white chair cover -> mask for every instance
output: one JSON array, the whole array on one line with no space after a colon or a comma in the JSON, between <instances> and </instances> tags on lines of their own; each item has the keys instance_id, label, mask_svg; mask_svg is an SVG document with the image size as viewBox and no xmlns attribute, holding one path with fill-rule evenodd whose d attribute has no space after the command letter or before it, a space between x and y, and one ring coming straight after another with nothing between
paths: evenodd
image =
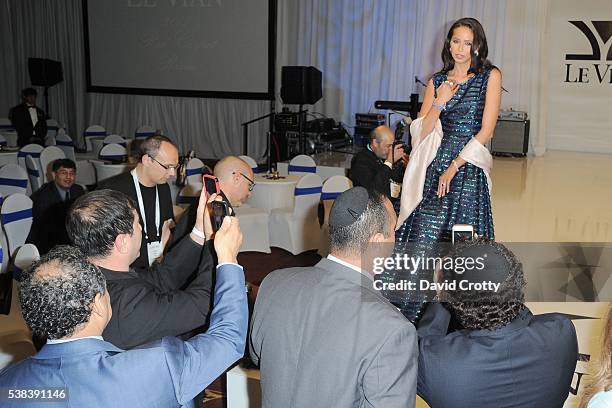
<instances>
[{"instance_id":1,"label":"white chair cover","mask_svg":"<svg viewBox=\"0 0 612 408\"><path fill-rule=\"evenodd\" d=\"M144 139L148 137L152 136L156 134L156 129L153 127L149 125L141 125L141 126L137 128L134 135L135 139Z\"/></svg>"},{"instance_id":2,"label":"white chair cover","mask_svg":"<svg viewBox=\"0 0 612 408\"><path fill-rule=\"evenodd\" d=\"M86 145L86 149L89 153L93 149L91 141L92 138L103 138L107 136L107 132L102 126L98 125L91 125L86 129L84 133L84 137Z\"/></svg>"},{"instance_id":3,"label":"white chair cover","mask_svg":"<svg viewBox=\"0 0 612 408\"><path fill-rule=\"evenodd\" d=\"M316 164L313 158L309 156L305 155L298 155L293 158L290 162L288 168L288 174L309 174L316 173Z\"/></svg>"},{"instance_id":4,"label":"white chair cover","mask_svg":"<svg viewBox=\"0 0 612 408\"><path fill-rule=\"evenodd\" d=\"M133 167L128 164L110 164L98 161L93 161L89 161L93 166L95 170L96 182L98 183L104 180L117 175L130 171ZM77 182L82 183L78 180L79 178L79 170L77 170Z\"/></svg>"},{"instance_id":5,"label":"white chair cover","mask_svg":"<svg viewBox=\"0 0 612 408\"><path fill-rule=\"evenodd\" d=\"M5 197L11 194L16 193L27 194L29 183L27 171L20 166L13 164L7 164L0 168L0 194Z\"/></svg>"},{"instance_id":6,"label":"white chair cover","mask_svg":"<svg viewBox=\"0 0 612 408\"><path fill-rule=\"evenodd\" d=\"M191 158L187 164L186 171L186 179L185 183L188 184L196 184L194 185L202 184L202 175L204 171L205 166L201 159L195 158Z\"/></svg>"},{"instance_id":7,"label":"white chair cover","mask_svg":"<svg viewBox=\"0 0 612 408\"><path fill-rule=\"evenodd\" d=\"M41 152L44 150L44 147L37 144L27 144L20 149L17 155L17 160L18 164L24 169L26 169L25 160L25 156L31 156L35 159L39 160Z\"/></svg>"},{"instance_id":8,"label":"white chair cover","mask_svg":"<svg viewBox=\"0 0 612 408\"><path fill-rule=\"evenodd\" d=\"M189 205L190 204L197 204L204 184L191 183L193 184L186 184L180 191L177 198L177 204Z\"/></svg>"},{"instance_id":9,"label":"white chair cover","mask_svg":"<svg viewBox=\"0 0 612 408\"><path fill-rule=\"evenodd\" d=\"M106 136L103 140L103 145L105 146L114 143L122 145L122 146L127 148L127 140L121 136L116 134L111 134L113 135Z\"/></svg>"},{"instance_id":10,"label":"white chair cover","mask_svg":"<svg viewBox=\"0 0 612 408\"><path fill-rule=\"evenodd\" d=\"M4 147L8 145L8 143L5 137L6 136L0 135L0 147Z\"/></svg>"},{"instance_id":11,"label":"white chair cover","mask_svg":"<svg viewBox=\"0 0 612 408\"><path fill-rule=\"evenodd\" d=\"M270 245L285 249L295 255L307 250L318 249L322 242L322 234L318 219L318 210L322 189L322 179L316 174L305 174L298 182L295 188L295 204L293 209L273 209L270 213L269 229L270 233Z\"/></svg>"},{"instance_id":12,"label":"white chair cover","mask_svg":"<svg viewBox=\"0 0 612 408\"><path fill-rule=\"evenodd\" d=\"M116 143L112 143L105 146L100 150L99 157L101 160L106 161L113 163L119 163L127 161L127 149L123 146Z\"/></svg>"},{"instance_id":13,"label":"white chair cover","mask_svg":"<svg viewBox=\"0 0 612 408\"><path fill-rule=\"evenodd\" d=\"M31 191L34 192L38 190L42 186L43 182L39 161L35 160L30 156L26 156L26 166L29 179L31 187Z\"/></svg>"},{"instance_id":14,"label":"white chair cover","mask_svg":"<svg viewBox=\"0 0 612 408\"><path fill-rule=\"evenodd\" d=\"M0 216L6 237L8 242L9 254L14 255L17 249L23 245L30 231L32 223L32 200L24 194L16 193L5 198L0 211Z\"/></svg>"},{"instance_id":15,"label":"white chair cover","mask_svg":"<svg viewBox=\"0 0 612 408\"><path fill-rule=\"evenodd\" d=\"M252 169L254 174L260 173L259 172L259 168L257 163L254 159L249 156L245 155L240 155L239 158L240 158L248 164Z\"/></svg>"},{"instance_id":16,"label":"white chair cover","mask_svg":"<svg viewBox=\"0 0 612 408\"><path fill-rule=\"evenodd\" d=\"M40 167L42 174L43 184L51 180L51 170L52 164L55 160L67 158L66 157L63 150L56 146L49 146L42 151L40 155Z\"/></svg>"},{"instance_id":17,"label":"white chair cover","mask_svg":"<svg viewBox=\"0 0 612 408\"><path fill-rule=\"evenodd\" d=\"M251 207L246 207L243 206L234 208L236 215L240 222L240 227L243 237L242 245L239 252L251 251L267 253L271 252L270 248L269 233L269 213L262 209Z\"/></svg>"},{"instance_id":18,"label":"white chair cover","mask_svg":"<svg viewBox=\"0 0 612 408\"><path fill-rule=\"evenodd\" d=\"M13 131L15 130L11 122L8 118L0 118L0 131Z\"/></svg>"},{"instance_id":19,"label":"white chair cover","mask_svg":"<svg viewBox=\"0 0 612 408\"><path fill-rule=\"evenodd\" d=\"M341 193L353 187L352 181L348 177L337 175L329 178L323 183L321 199L323 206L323 224L321 228L323 237L321 246L318 253L322 256L327 256L329 253L329 228L328 224L330 211L334 201Z\"/></svg>"},{"instance_id":20,"label":"white chair cover","mask_svg":"<svg viewBox=\"0 0 612 408\"><path fill-rule=\"evenodd\" d=\"M17 250L13 264L13 277L19 281L21 273L29 267L33 262L37 261L40 257L39 252L37 248L34 244L28 243L22 246Z\"/></svg>"},{"instance_id":21,"label":"white chair cover","mask_svg":"<svg viewBox=\"0 0 612 408\"><path fill-rule=\"evenodd\" d=\"M10 254L8 248L8 244L6 236L3 229L0 227L0 274L8 272L8 268L10 263ZM4 197L0 196L0 203L4 202Z\"/></svg>"},{"instance_id":22,"label":"white chair cover","mask_svg":"<svg viewBox=\"0 0 612 408\"><path fill-rule=\"evenodd\" d=\"M56 146L61 149L64 153L65 157L72 160L76 163L76 158L75 154L74 145L72 138L64 132L58 131L58 132L55 138Z\"/></svg>"},{"instance_id":23,"label":"white chair cover","mask_svg":"<svg viewBox=\"0 0 612 408\"><path fill-rule=\"evenodd\" d=\"M45 146L55 145L55 139L59 126L57 120L53 119L48 119L46 120L47 128L47 133L45 139Z\"/></svg>"}]
</instances>

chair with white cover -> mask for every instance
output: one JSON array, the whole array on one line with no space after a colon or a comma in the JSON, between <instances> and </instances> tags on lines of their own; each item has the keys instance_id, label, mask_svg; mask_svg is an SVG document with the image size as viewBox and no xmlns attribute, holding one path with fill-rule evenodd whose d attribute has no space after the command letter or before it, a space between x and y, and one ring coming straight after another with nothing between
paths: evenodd
<instances>
[{"instance_id":1,"label":"chair with white cover","mask_svg":"<svg viewBox=\"0 0 612 408\"><path fill-rule=\"evenodd\" d=\"M0 168L0 194L5 197L11 194L16 193L26 194L28 191L28 175L26 169L14 164L6 164Z\"/></svg>"},{"instance_id":2,"label":"chair with white cover","mask_svg":"<svg viewBox=\"0 0 612 408\"><path fill-rule=\"evenodd\" d=\"M42 172L43 184L51 180L52 163L56 160L66 158L63 150L56 146L48 146L41 152L40 157L40 168Z\"/></svg>"},{"instance_id":3,"label":"chair with white cover","mask_svg":"<svg viewBox=\"0 0 612 408\"><path fill-rule=\"evenodd\" d=\"M288 168L288 173L291 174L299 175L316 173L316 164L313 158L309 156L305 155L299 155L292 158L290 162Z\"/></svg>"},{"instance_id":4,"label":"chair with white cover","mask_svg":"<svg viewBox=\"0 0 612 408\"><path fill-rule=\"evenodd\" d=\"M345 191L353 187L352 181L348 177L337 175L329 178L323 183L321 198L321 200L323 207L322 219L318 220L323 223L321 227L323 237L321 246L319 249L319 255L326 256L329 254L329 223L328 225L330 211L334 201L337 197Z\"/></svg>"},{"instance_id":5,"label":"chair with white cover","mask_svg":"<svg viewBox=\"0 0 612 408\"><path fill-rule=\"evenodd\" d=\"M240 155L239 158L246 162L252 170L254 174L256 174L260 172L259 169L257 162L252 158L250 156L244 155Z\"/></svg>"},{"instance_id":6,"label":"chair with white cover","mask_svg":"<svg viewBox=\"0 0 612 408\"><path fill-rule=\"evenodd\" d=\"M285 249L295 255L299 254L307 250L316 249L320 247L322 240L322 234L318 219L318 210L322 189L322 178L316 174L306 174L297 183L294 191L295 197L295 203L293 208L287 208L273 209L270 213L269 229L270 233L270 245Z\"/></svg>"},{"instance_id":7,"label":"chair with white cover","mask_svg":"<svg viewBox=\"0 0 612 408\"><path fill-rule=\"evenodd\" d=\"M14 193L5 198L0 209L0 217L8 243L8 254L13 257L17 249L24 244L30 231L32 223L32 200L24 194L18 193Z\"/></svg>"},{"instance_id":8,"label":"chair with white cover","mask_svg":"<svg viewBox=\"0 0 612 408\"><path fill-rule=\"evenodd\" d=\"M105 128L99 125L92 125L87 128L84 133L84 137L86 145L86 150L89 152L93 150L93 146L91 142L92 138L104 139L107 135Z\"/></svg>"},{"instance_id":9,"label":"chair with white cover","mask_svg":"<svg viewBox=\"0 0 612 408\"><path fill-rule=\"evenodd\" d=\"M106 136L103 141L103 145L105 146L114 143L122 145L122 146L127 148L127 140L121 136L116 134L113 134Z\"/></svg>"},{"instance_id":10,"label":"chair with white cover","mask_svg":"<svg viewBox=\"0 0 612 408\"><path fill-rule=\"evenodd\" d=\"M13 131L15 130L11 122L8 118L0 118L0 131Z\"/></svg>"},{"instance_id":11,"label":"chair with white cover","mask_svg":"<svg viewBox=\"0 0 612 408\"><path fill-rule=\"evenodd\" d=\"M90 162L95 170L96 183L98 183L104 180L123 173L130 171L132 168L132 166L128 164L109 164L104 162L91 160ZM77 170L77 178L78 180L79 170Z\"/></svg>"},{"instance_id":12,"label":"chair with white cover","mask_svg":"<svg viewBox=\"0 0 612 408\"><path fill-rule=\"evenodd\" d=\"M36 191L42 186L43 182L42 173L40 167L40 162L34 159L30 156L26 156L26 166L32 192Z\"/></svg>"},{"instance_id":13,"label":"chair with white cover","mask_svg":"<svg viewBox=\"0 0 612 408\"><path fill-rule=\"evenodd\" d=\"M21 246L16 252L13 264L13 278L20 282L20 277L22 272L31 266L32 263L36 261L40 258L39 252L37 248L34 244L28 243Z\"/></svg>"},{"instance_id":14,"label":"chair with white cover","mask_svg":"<svg viewBox=\"0 0 612 408\"><path fill-rule=\"evenodd\" d=\"M202 192L203 184L191 183L193 184L186 184L180 191L177 198L177 204L187 206L185 205L197 204L201 193Z\"/></svg>"},{"instance_id":15,"label":"chair with white cover","mask_svg":"<svg viewBox=\"0 0 612 408\"><path fill-rule=\"evenodd\" d=\"M57 132L59 128L59 123L54 119L48 119L46 120L47 128L47 133L45 137L44 142L45 146L55 145L55 139Z\"/></svg>"},{"instance_id":16,"label":"chair with white cover","mask_svg":"<svg viewBox=\"0 0 612 408\"><path fill-rule=\"evenodd\" d=\"M188 184L196 184L194 185L202 184L202 175L204 172L206 166L199 158L193 158L188 161L185 174L186 176L185 183Z\"/></svg>"},{"instance_id":17,"label":"chair with white cover","mask_svg":"<svg viewBox=\"0 0 612 408\"><path fill-rule=\"evenodd\" d=\"M35 159L40 159L40 155L44 148L44 147L37 144L28 144L20 148L17 155L17 160L18 164L24 169L26 169L25 160L25 156L31 156Z\"/></svg>"},{"instance_id":18,"label":"chair with white cover","mask_svg":"<svg viewBox=\"0 0 612 408\"><path fill-rule=\"evenodd\" d=\"M103 147L100 151L99 156L100 160L107 162L114 163L122 163L127 161L127 149L123 146L114 142Z\"/></svg>"},{"instance_id":19,"label":"chair with white cover","mask_svg":"<svg viewBox=\"0 0 612 408\"><path fill-rule=\"evenodd\" d=\"M64 132L59 132L59 130L55 138L56 142L56 146L61 149L64 153L65 157L72 160L72 161L76 162L76 159L74 147L74 143L71 137Z\"/></svg>"},{"instance_id":20,"label":"chair with white cover","mask_svg":"<svg viewBox=\"0 0 612 408\"><path fill-rule=\"evenodd\" d=\"M96 171L91 161L87 160L80 160L76 162L76 168L77 172L76 177L76 183L87 186L90 186L96 184Z\"/></svg>"},{"instance_id":21,"label":"chair with white cover","mask_svg":"<svg viewBox=\"0 0 612 408\"><path fill-rule=\"evenodd\" d=\"M236 215L239 220L243 238L240 252L250 251L267 253L271 253L269 237L269 213L265 210L258 208L242 206L234 208Z\"/></svg>"},{"instance_id":22,"label":"chair with white cover","mask_svg":"<svg viewBox=\"0 0 612 408\"><path fill-rule=\"evenodd\" d=\"M136 129L134 137L136 138L134 139L144 139L148 137L153 136L156 134L156 129L153 127L149 125L142 125Z\"/></svg>"}]
</instances>

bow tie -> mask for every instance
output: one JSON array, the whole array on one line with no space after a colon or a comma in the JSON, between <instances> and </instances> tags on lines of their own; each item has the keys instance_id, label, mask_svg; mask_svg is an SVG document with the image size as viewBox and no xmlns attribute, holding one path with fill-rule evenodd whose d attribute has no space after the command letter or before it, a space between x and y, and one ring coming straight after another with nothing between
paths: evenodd
<instances>
[{"instance_id":1,"label":"bow tie","mask_svg":"<svg viewBox=\"0 0 612 408\"><path fill-rule=\"evenodd\" d=\"M28 109L36 109L36 107L34 106L28 106Z\"/></svg>"}]
</instances>

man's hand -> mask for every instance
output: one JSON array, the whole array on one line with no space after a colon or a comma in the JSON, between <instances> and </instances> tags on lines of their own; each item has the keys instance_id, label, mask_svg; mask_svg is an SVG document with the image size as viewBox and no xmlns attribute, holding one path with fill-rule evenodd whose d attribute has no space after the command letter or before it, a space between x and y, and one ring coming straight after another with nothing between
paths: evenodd
<instances>
[{"instance_id":1,"label":"man's hand","mask_svg":"<svg viewBox=\"0 0 612 408\"><path fill-rule=\"evenodd\" d=\"M391 163L394 163L401 159L405 154L403 148L401 144L399 144L395 146L390 150L386 160L387 161Z\"/></svg>"},{"instance_id":2,"label":"man's hand","mask_svg":"<svg viewBox=\"0 0 612 408\"><path fill-rule=\"evenodd\" d=\"M227 262L232 263L237 263L237 257L242 241L242 234L240 230L238 219L235 217L225 216L221 226L215 235L214 243L214 247L217 254L219 264Z\"/></svg>"},{"instance_id":3,"label":"man's hand","mask_svg":"<svg viewBox=\"0 0 612 408\"><path fill-rule=\"evenodd\" d=\"M206 240L209 240L213 237L214 233L211 222L210 215L209 207L211 202L216 200L219 201L222 199L218 194L212 194L206 199L207 193L203 187L198 204L196 220L194 227L205 234ZM191 236L193 240L203 245L201 238L197 237L192 232Z\"/></svg>"}]
</instances>

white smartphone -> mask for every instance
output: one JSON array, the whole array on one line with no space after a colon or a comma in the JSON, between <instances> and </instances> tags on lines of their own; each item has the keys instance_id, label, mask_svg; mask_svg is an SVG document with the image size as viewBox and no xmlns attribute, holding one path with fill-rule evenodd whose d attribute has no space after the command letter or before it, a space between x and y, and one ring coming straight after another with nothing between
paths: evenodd
<instances>
[{"instance_id":1,"label":"white smartphone","mask_svg":"<svg viewBox=\"0 0 612 408\"><path fill-rule=\"evenodd\" d=\"M452 228L452 243L454 244L457 242L468 240L470 241L474 239L474 231L473 226L465 224L455 224Z\"/></svg>"}]
</instances>

